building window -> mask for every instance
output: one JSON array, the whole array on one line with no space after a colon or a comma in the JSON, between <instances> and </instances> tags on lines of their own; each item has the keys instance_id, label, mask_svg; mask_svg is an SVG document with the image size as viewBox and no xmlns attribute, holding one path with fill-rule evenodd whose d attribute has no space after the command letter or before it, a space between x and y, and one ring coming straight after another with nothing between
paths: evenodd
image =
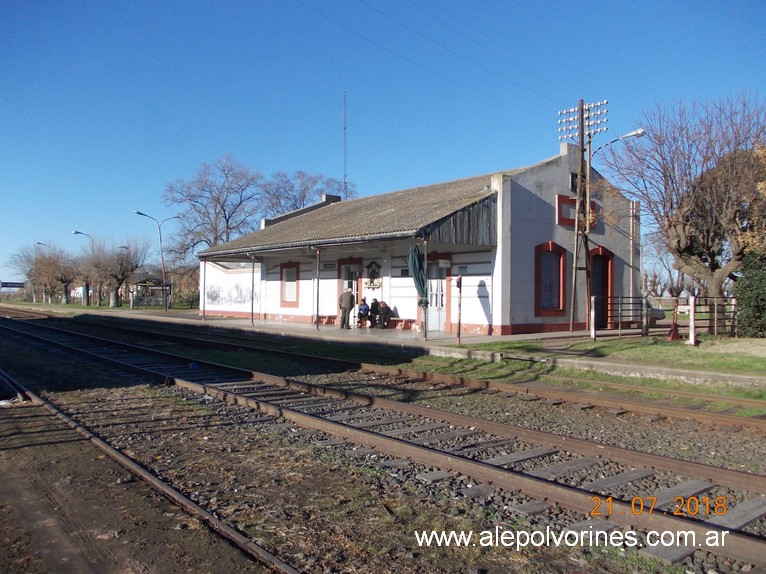
<instances>
[{"instance_id":1,"label":"building window","mask_svg":"<svg viewBox=\"0 0 766 574\"><path fill-rule=\"evenodd\" d=\"M298 281L299 269L299 263L294 263L289 262L281 264L281 305L284 307L298 307L298 291L299 285Z\"/></svg>"},{"instance_id":2,"label":"building window","mask_svg":"<svg viewBox=\"0 0 766 574\"><path fill-rule=\"evenodd\" d=\"M550 241L537 246L535 250L535 316L561 316L565 314L566 292L565 288L566 268L566 250L554 242Z\"/></svg>"},{"instance_id":3,"label":"building window","mask_svg":"<svg viewBox=\"0 0 766 574\"><path fill-rule=\"evenodd\" d=\"M578 189L578 173L570 173L570 177L569 186L570 191L574 193L577 193Z\"/></svg>"}]
</instances>

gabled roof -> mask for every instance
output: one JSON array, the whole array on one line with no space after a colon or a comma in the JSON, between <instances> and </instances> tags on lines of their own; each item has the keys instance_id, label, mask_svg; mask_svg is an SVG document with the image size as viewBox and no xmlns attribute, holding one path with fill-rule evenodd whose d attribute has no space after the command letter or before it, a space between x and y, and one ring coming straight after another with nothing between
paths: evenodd
<instances>
[{"instance_id":1,"label":"gabled roof","mask_svg":"<svg viewBox=\"0 0 766 574\"><path fill-rule=\"evenodd\" d=\"M491 178L495 173L512 174L527 168L498 172L452 181L328 204L323 207L290 217L286 216L278 218L278 222L250 234L200 252L198 256L203 259L308 246L318 246L358 242L415 237L425 229L466 208L493 196L496 192L491 189Z\"/></svg>"}]
</instances>

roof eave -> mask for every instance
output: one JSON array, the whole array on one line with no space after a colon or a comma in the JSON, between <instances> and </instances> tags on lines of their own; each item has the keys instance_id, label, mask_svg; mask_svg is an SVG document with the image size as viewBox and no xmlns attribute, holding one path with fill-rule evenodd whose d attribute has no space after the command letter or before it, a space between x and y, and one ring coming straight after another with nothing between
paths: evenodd
<instances>
[{"instance_id":1,"label":"roof eave","mask_svg":"<svg viewBox=\"0 0 766 574\"><path fill-rule=\"evenodd\" d=\"M410 230L361 236L311 240L305 240L293 242L286 242L266 245L252 246L208 253L209 249L199 253L198 258L202 260L218 259L233 256L249 256L258 253L274 252L307 247L319 248L329 246L364 243L382 240L401 239L407 239L420 236L421 229Z\"/></svg>"}]
</instances>

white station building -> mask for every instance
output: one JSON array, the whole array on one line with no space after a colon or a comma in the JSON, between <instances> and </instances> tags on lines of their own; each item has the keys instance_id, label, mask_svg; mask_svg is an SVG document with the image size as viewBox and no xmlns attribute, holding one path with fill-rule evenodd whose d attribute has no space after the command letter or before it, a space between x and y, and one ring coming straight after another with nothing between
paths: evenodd
<instances>
[{"instance_id":1,"label":"white station building","mask_svg":"<svg viewBox=\"0 0 766 574\"><path fill-rule=\"evenodd\" d=\"M205 315L247 317L256 320L336 324L339 316L338 298L343 289L351 287L358 303L363 297L387 302L397 315L396 328L456 332L459 325L464 334L501 335L558 331L587 328L586 272L574 269L576 183L581 156L579 147L563 142L558 155L531 166L345 201L336 196L325 196L321 203L261 223L261 230L200 252L200 314ZM592 169L590 186L591 226L589 231L590 293L597 298L596 325L604 328L612 323L614 301L621 297L640 297L640 227L638 203L627 200ZM424 259L428 306L423 308L407 255L414 244ZM581 252L578 267L583 268L585 259ZM573 272L575 300L572 306Z\"/></svg>"}]
</instances>

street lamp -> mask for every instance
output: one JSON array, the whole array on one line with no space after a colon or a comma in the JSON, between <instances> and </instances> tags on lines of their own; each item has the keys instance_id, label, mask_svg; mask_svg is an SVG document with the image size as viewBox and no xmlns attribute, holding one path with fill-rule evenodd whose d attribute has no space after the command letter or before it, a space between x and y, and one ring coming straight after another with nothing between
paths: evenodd
<instances>
[{"instance_id":1,"label":"street lamp","mask_svg":"<svg viewBox=\"0 0 766 574\"><path fill-rule=\"evenodd\" d=\"M91 242L91 245L93 245L94 240L92 236L84 232L83 232L76 230L74 230L71 232L75 235L81 235L85 236L89 238Z\"/></svg>"},{"instance_id":2,"label":"street lamp","mask_svg":"<svg viewBox=\"0 0 766 574\"><path fill-rule=\"evenodd\" d=\"M166 277L164 257L161 228L163 223L172 219L179 219L180 216L169 217L160 221L150 215L137 210L133 212L139 216L143 216L153 220L157 225L159 241L159 246L161 258L162 281L163 305L165 312L167 312L168 306L167 302L166 281Z\"/></svg>"},{"instance_id":3,"label":"street lamp","mask_svg":"<svg viewBox=\"0 0 766 574\"><path fill-rule=\"evenodd\" d=\"M600 146L591 154L591 158L597 154L600 150L609 146L621 140L633 137L639 138L645 136L647 131L643 128L639 128L610 141Z\"/></svg>"},{"instance_id":4,"label":"street lamp","mask_svg":"<svg viewBox=\"0 0 766 574\"><path fill-rule=\"evenodd\" d=\"M628 133L622 135L598 147L595 151L591 152L591 144L592 138L589 136L587 140L587 161L586 184L586 213L589 213L590 199L591 166L593 157L601 150L619 141L633 137L640 138L647 134L645 128L639 128ZM588 217L585 222L586 230L589 230L590 222L590 217Z\"/></svg>"},{"instance_id":5,"label":"street lamp","mask_svg":"<svg viewBox=\"0 0 766 574\"><path fill-rule=\"evenodd\" d=\"M82 301L83 305L86 306L90 303L90 283L86 280L84 285L85 293L83 294ZM87 233L76 230L71 231L75 235L82 235L87 237L90 239L91 249L91 255L95 254L94 242L94 238ZM100 304L100 285L99 287L99 306Z\"/></svg>"},{"instance_id":6,"label":"street lamp","mask_svg":"<svg viewBox=\"0 0 766 574\"><path fill-rule=\"evenodd\" d=\"M587 163L586 186L586 197L587 205L590 206L591 186L591 166L593 157L601 150L610 146L615 143L632 137L639 138L646 135L646 131L642 126L632 131L622 135L598 147L595 151L591 152L591 138L588 138L587 145ZM632 299L634 291L634 286L633 275L635 266L634 263L634 240L635 242L634 209L633 204L631 204L630 237L630 272L629 295ZM586 230L589 230L590 222L590 217L586 222ZM595 334L594 324L590 326Z\"/></svg>"}]
</instances>

